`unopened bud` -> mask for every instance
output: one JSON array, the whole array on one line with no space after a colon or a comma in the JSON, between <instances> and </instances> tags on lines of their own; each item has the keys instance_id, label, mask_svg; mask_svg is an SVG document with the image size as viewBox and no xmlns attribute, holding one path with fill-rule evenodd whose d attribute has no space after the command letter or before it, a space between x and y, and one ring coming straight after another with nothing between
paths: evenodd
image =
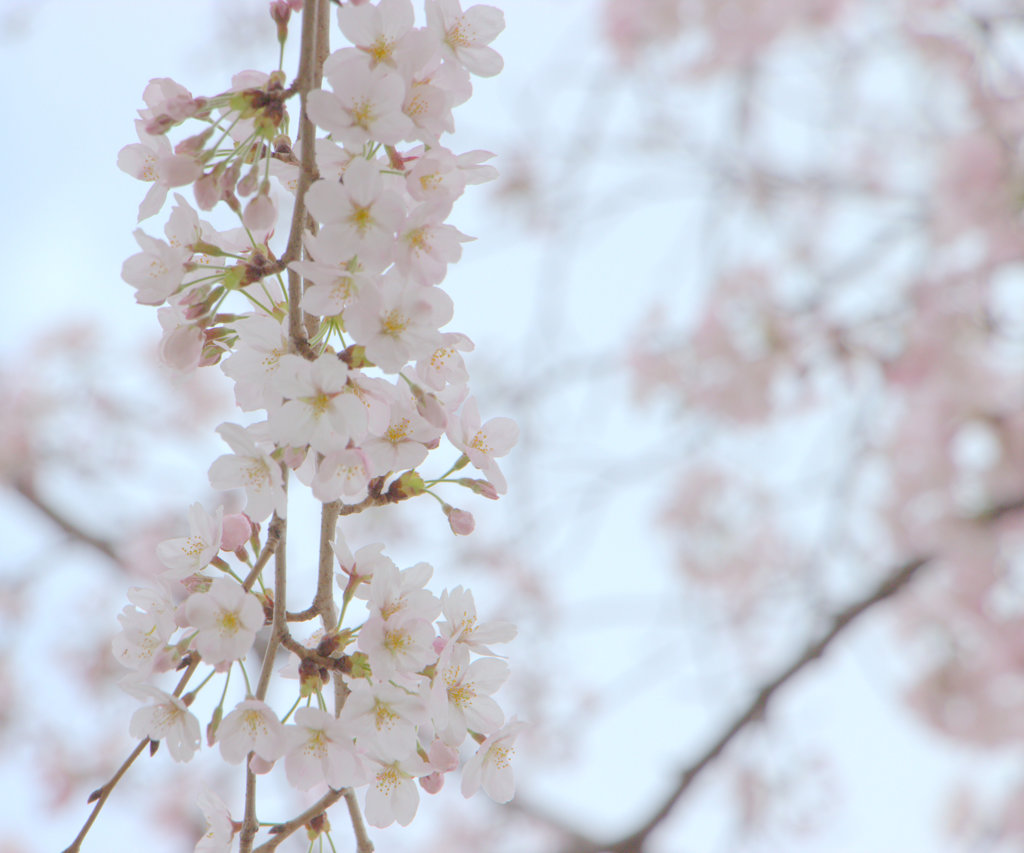
<instances>
[{"instance_id":1,"label":"unopened bud","mask_svg":"<svg viewBox=\"0 0 1024 853\"><path fill-rule=\"evenodd\" d=\"M171 128L180 122L166 114L162 114L149 119L145 127L145 132L150 135L160 135L164 134Z\"/></svg>"},{"instance_id":2,"label":"unopened bud","mask_svg":"<svg viewBox=\"0 0 1024 853\"><path fill-rule=\"evenodd\" d=\"M239 182L237 186L237 191L240 196L248 196L254 193L257 189L259 185L260 175L260 167L261 163L256 163Z\"/></svg>"},{"instance_id":3,"label":"unopened bud","mask_svg":"<svg viewBox=\"0 0 1024 853\"><path fill-rule=\"evenodd\" d=\"M409 386L414 398L417 412L433 426L439 429L447 428L448 415L443 406L434 394L425 392L419 385L410 382Z\"/></svg>"},{"instance_id":4,"label":"unopened bud","mask_svg":"<svg viewBox=\"0 0 1024 853\"><path fill-rule=\"evenodd\" d=\"M421 476L414 469L404 473L388 487L387 497L390 501L395 502L421 494L426 491L426 486Z\"/></svg>"},{"instance_id":5,"label":"unopened bud","mask_svg":"<svg viewBox=\"0 0 1024 853\"><path fill-rule=\"evenodd\" d=\"M202 152L212 135L214 129L211 125L211 127L199 133L189 137L181 141L175 146L174 150L176 154L194 156Z\"/></svg>"},{"instance_id":6,"label":"unopened bud","mask_svg":"<svg viewBox=\"0 0 1024 853\"><path fill-rule=\"evenodd\" d=\"M444 782L444 775L436 771L426 776L420 777L418 781L420 785L427 793L434 794L438 793L442 789Z\"/></svg>"},{"instance_id":7,"label":"unopened bud","mask_svg":"<svg viewBox=\"0 0 1024 853\"><path fill-rule=\"evenodd\" d=\"M295 470L299 468L305 460L307 453L307 448L297 448L289 446L283 449L282 456L284 462L290 469Z\"/></svg>"},{"instance_id":8,"label":"unopened bud","mask_svg":"<svg viewBox=\"0 0 1024 853\"><path fill-rule=\"evenodd\" d=\"M254 774L261 775L268 773L274 766L274 762L267 760L252 752L248 767Z\"/></svg>"},{"instance_id":9,"label":"unopened bud","mask_svg":"<svg viewBox=\"0 0 1024 853\"><path fill-rule=\"evenodd\" d=\"M196 573L180 581L188 593L203 593L207 592L212 584L212 578Z\"/></svg>"},{"instance_id":10,"label":"unopened bud","mask_svg":"<svg viewBox=\"0 0 1024 853\"><path fill-rule=\"evenodd\" d=\"M277 211L274 203L267 194L261 192L246 204L243 215L243 221L250 230L257 231L268 231L275 226L277 218Z\"/></svg>"},{"instance_id":11,"label":"unopened bud","mask_svg":"<svg viewBox=\"0 0 1024 853\"><path fill-rule=\"evenodd\" d=\"M203 210L210 210L215 207L220 197L220 193L217 178L213 171L200 177L193 185L193 190L198 207Z\"/></svg>"},{"instance_id":12,"label":"unopened bud","mask_svg":"<svg viewBox=\"0 0 1024 853\"><path fill-rule=\"evenodd\" d=\"M499 496L493 484L485 480L468 478L461 478L454 481L476 493L486 498L493 500L497 500Z\"/></svg>"},{"instance_id":13,"label":"unopened bud","mask_svg":"<svg viewBox=\"0 0 1024 853\"><path fill-rule=\"evenodd\" d=\"M449 524L454 534L459 535L468 535L472 533L475 527L475 521L473 515L467 511L456 508L448 507L446 504L445 512L448 518Z\"/></svg>"},{"instance_id":14,"label":"unopened bud","mask_svg":"<svg viewBox=\"0 0 1024 853\"><path fill-rule=\"evenodd\" d=\"M278 25L279 38L281 32L281 28L284 27L286 33L286 28L291 15L292 10L287 0L273 0L270 4L270 16Z\"/></svg>"},{"instance_id":15,"label":"unopened bud","mask_svg":"<svg viewBox=\"0 0 1024 853\"><path fill-rule=\"evenodd\" d=\"M224 516L222 527L221 550L234 552L243 547L252 534L253 530L252 522L243 512Z\"/></svg>"},{"instance_id":16,"label":"unopened bud","mask_svg":"<svg viewBox=\"0 0 1024 853\"><path fill-rule=\"evenodd\" d=\"M206 733L208 746L212 747L216 739L216 731L221 721L223 712L223 707L219 705L214 711L210 722L207 726Z\"/></svg>"}]
</instances>

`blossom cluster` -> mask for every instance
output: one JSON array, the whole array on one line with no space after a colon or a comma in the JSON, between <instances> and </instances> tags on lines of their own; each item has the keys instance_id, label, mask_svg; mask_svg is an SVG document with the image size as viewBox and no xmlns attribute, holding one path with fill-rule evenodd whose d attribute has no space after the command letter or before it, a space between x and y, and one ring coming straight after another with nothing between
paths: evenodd
<instances>
[{"instance_id":1,"label":"blossom cluster","mask_svg":"<svg viewBox=\"0 0 1024 853\"><path fill-rule=\"evenodd\" d=\"M120 168L152 185L139 209L140 221L160 213L174 189L192 186L195 206L177 191L161 238L136 229L139 252L126 260L121 273L141 304L159 306L162 361L180 371L219 363L248 422L217 427L230 452L213 461L208 477L215 490L245 490L244 513L191 506L189 534L159 544L160 588L131 590L113 653L131 671L124 688L145 703L130 720L132 735L165 743L173 759L187 762L201 745L200 722L188 707L195 694L168 693L150 682L159 672L208 665L225 679L249 657L258 633L273 634L265 672L280 640L291 652L295 705L282 716L268 704L265 678L225 713L223 697L206 731L225 759L263 774L281 762L287 781L297 789L366 787L365 812L371 825L408 824L418 807L417 784L434 793L460 762L459 749L468 736L479 745L461 772L466 797L481 789L502 803L514 793L508 757L521 723L509 721L492 696L508 677L508 666L491 648L516 634L510 622L478 622L472 593L459 586L436 595L425 587L433 572L425 562L400 571L377 544L350 551L337 518L427 493L437 500L455 534L470 534L474 517L435 494L439 485L455 485L495 500L507 487L497 461L518 439L514 421L499 417L482 422L461 354L474 348L467 335L441 330L453 316L453 301L439 285L469 237L445 221L465 187L495 178L488 151L453 154L440 140L455 129L451 110L471 96L471 76L499 73L503 60L489 45L504 26L502 12L487 5L462 9L459 0L425 0L425 26L416 26L411 0L340 4L336 23L349 43L323 62L324 88L287 84L283 70L241 72L226 93L200 98L169 78L150 81L136 125L139 141L120 151ZM343 606L319 601L305 618L322 617L323 626L306 647L291 638L283 619L283 592L262 576L287 520L287 482L293 476L324 505ZM212 793L203 796L211 830L196 850L229 850L239 827ZM445 438L458 453L446 474L430 480L417 469ZM282 45L302 0L275 0L270 6ZM320 136L306 123L293 149L289 100L298 96ZM234 227L218 228L199 213L227 207ZM172 145L168 134L187 122L202 128ZM344 685L330 711L328 682ZM286 247L280 247L279 225L292 221ZM471 463L483 477L459 475ZM307 1L303 15L314 15L318 4Z\"/></svg>"}]
</instances>

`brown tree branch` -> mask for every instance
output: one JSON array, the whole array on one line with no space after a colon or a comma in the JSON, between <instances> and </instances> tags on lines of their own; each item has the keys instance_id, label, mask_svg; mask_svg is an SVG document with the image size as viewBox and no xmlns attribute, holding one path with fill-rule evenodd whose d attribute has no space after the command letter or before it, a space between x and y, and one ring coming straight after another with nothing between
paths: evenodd
<instances>
[{"instance_id":1,"label":"brown tree branch","mask_svg":"<svg viewBox=\"0 0 1024 853\"><path fill-rule=\"evenodd\" d=\"M637 829L625 836L607 843L593 842L557 823L552 823L552 827L568 835L566 853L642 853L649 837L668 816L701 773L711 765L749 724L763 717L769 703L777 692L810 663L821 657L831 643L856 619L875 605L895 595L907 585L923 566L932 561L932 557L920 557L908 561L893 571L866 596L854 602L833 616L826 631L772 679L763 685L740 713L722 731L712 744L682 772L676 785L664 798L661 803ZM546 823L551 823L544 815L524 806L523 809Z\"/></svg>"},{"instance_id":2,"label":"brown tree branch","mask_svg":"<svg viewBox=\"0 0 1024 853\"><path fill-rule=\"evenodd\" d=\"M72 843L63 853L78 853L85 838L113 790L130 767L150 742L148 737L140 741L107 783L90 794L87 802L95 802L95 806L78 834ZM185 687L198 667L200 659L197 653L192 658L186 670L182 675L172 694L176 697L180 697Z\"/></svg>"},{"instance_id":3,"label":"brown tree branch","mask_svg":"<svg viewBox=\"0 0 1024 853\"><path fill-rule=\"evenodd\" d=\"M11 485L24 499L63 531L68 537L85 545L101 553L116 565L125 570L129 568L114 548L112 544L85 531L49 504L38 495L31 483L19 478L14 481Z\"/></svg>"},{"instance_id":4,"label":"brown tree branch","mask_svg":"<svg viewBox=\"0 0 1024 853\"><path fill-rule=\"evenodd\" d=\"M317 86L321 71L318 65L317 39L320 5L327 0L308 0L303 11L301 38L300 63L296 88L300 96L300 110L298 138L300 166L287 248L280 261L285 267L301 256L306 217L305 194L317 175L315 159L315 130L306 110L308 93ZM288 268L289 331L292 343L298 353L309 359L316 357L309 343L301 309L302 281L298 273Z\"/></svg>"}]
</instances>

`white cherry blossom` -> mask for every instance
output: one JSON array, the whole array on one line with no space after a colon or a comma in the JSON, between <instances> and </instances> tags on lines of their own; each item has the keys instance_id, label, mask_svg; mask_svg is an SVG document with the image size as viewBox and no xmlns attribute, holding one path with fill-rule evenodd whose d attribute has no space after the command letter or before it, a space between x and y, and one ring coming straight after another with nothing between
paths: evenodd
<instances>
[{"instance_id":1,"label":"white cherry blossom","mask_svg":"<svg viewBox=\"0 0 1024 853\"><path fill-rule=\"evenodd\" d=\"M449 440L466 455L474 466L481 470L499 493L504 494L507 490L507 483L494 458L507 455L518 439L518 427L512 419L501 417L492 419L482 425L475 398L468 398L465 402L459 419L450 423L447 432Z\"/></svg>"},{"instance_id":2,"label":"white cherry blossom","mask_svg":"<svg viewBox=\"0 0 1024 853\"><path fill-rule=\"evenodd\" d=\"M245 656L251 647L257 631L263 627L264 619L263 606L254 594L246 592L238 582L228 577L219 577L214 579L208 591L195 593L188 598L185 604L185 614L190 625L200 630L193 644L207 663L218 664L236 660Z\"/></svg>"},{"instance_id":3,"label":"white cherry blossom","mask_svg":"<svg viewBox=\"0 0 1024 853\"><path fill-rule=\"evenodd\" d=\"M325 783L334 789L365 784L369 776L369 772L354 746L351 733L346 725L328 712L313 708L299 708L294 715L295 724L286 726L288 750L285 756L285 768L288 781L299 790L308 790L316 785Z\"/></svg>"},{"instance_id":4,"label":"white cherry blossom","mask_svg":"<svg viewBox=\"0 0 1024 853\"><path fill-rule=\"evenodd\" d=\"M181 580L205 568L219 551L222 532L223 507L218 507L213 515L207 513L199 503L193 503L189 510L190 536L162 541L157 547L157 557L169 569L162 574L165 578Z\"/></svg>"},{"instance_id":5,"label":"white cherry blossom","mask_svg":"<svg viewBox=\"0 0 1024 853\"><path fill-rule=\"evenodd\" d=\"M459 0L427 0L426 10L429 29L442 43L447 52L469 71L480 76L494 76L503 69L503 60L495 50L487 46L505 27L502 11L492 6L476 5L463 12Z\"/></svg>"},{"instance_id":6,"label":"white cherry blossom","mask_svg":"<svg viewBox=\"0 0 1024 853\"><path fill-rule=\"evenodd\" d=\"M525 723L513 719L504 727L486 738L480 745L476 753L463 766L461 790L465 797L470 797L482 788L491 799L498 803L510 802L515 793L515 785L511 762L514 751L514 742L519 733L525 728Z\"/></svg>"},{"instance_id":7,"label":"white cherry blossom","mask_svg":"<svg viewBox=\"0 0 1024 853\"><path fill-rule=\"evenodd\" d=\"M397 821L400 825L405 826L412 822L418 807L419 795L415 779L429 772L429 766L414 752L401 760L387 761L376 759L377 769L366 794L365 817L370 825L383 828Z\"/></svg>"},{"instance_id":8,"label":"white cherry blossom","mask_svg":"<svg viewBox=\"0 0 1024 853\"><path fill-rule=\"evenodd\" d=\"M223 719L217 729L217 738L222 756L232 764L240 764L249 752L254 752L267 762L273 762L283 756L287 747L285 728L271 708L265 702L250 698L237 704L234 710Z\"/></svg>"},{"instance_id":9,"label":"white cherry blossom","mask_svg":"<svg viewBox=\"0 0 1024 853\"><path fill-rule=\"evenodd\" d=\"M198 721L180 698L147 684L134 684L122 682L122 686L135 697L151 703L140 708L133 714L129 726L129 733L134 737L164 742L173 760L179 762L188 762L200 746L200 729Z\"/></svg>"},{"instance_id":10,"label":"white cherry blossom","mask_svg":"<svg viewBox=\"0 0 1024 853\"><path fill-rule=\"evenodd\" d=\"M236 424L224 423L217 427L217 431L234 452L230 455L223 455L213 462L208 473L210 483L213 488L223 490L239 487L244 488L247 497L246 514L254 521L261 521L275 512L282 518L286 517L287 499L279 463L257 445L250 431Z\"/></svg>"}]
</instances>

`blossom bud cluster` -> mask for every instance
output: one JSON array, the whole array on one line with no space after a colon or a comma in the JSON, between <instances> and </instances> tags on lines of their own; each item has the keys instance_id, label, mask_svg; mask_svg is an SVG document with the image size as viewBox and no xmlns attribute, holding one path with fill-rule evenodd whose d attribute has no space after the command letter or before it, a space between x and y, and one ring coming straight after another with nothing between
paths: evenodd
<instances>
[{"instance_id":1,"label":"blossom bud cluster","mask_svg":"<svg viewBox=\"0 0 1024 853\"><path fill-rule=\"evenodd\" d=\"M453 315L452 299L439 286L469 237L445 221L466 186L495 178L488 151L453 154L440 140L454 129L452 109L471 96L471 75L498 74L503 62L489 44L505 25L499 9L477 5L463 11L458 0L425 0L426 26L416 27L411 0L340 4L336 22L350 44L330 54L323 66L324 87L306 93L305 114L326 136L291 143L301 90L280 71L239 73L226 93L198 98L169 78L150 81L136 125L139 141L120 151L120 168L152 185L139 210L140 221L161 212L172 190L192 185L195 207L177 191L161 238L136 229L139 252L126 260L121 274L142 304L159 306L162 361L182 371L216 363L234 383L235 397L249 424L222 423L217 431L231 451L212 462L208 476L214 489L243 489L247 500L242 514L191 506L189 535L160 543L161 588L131 590L113 652L132 671L125 688L145 703L131 720L131 734L165 742L174 760L189 760L200 746L200 725L187 700L151 684L157 673L204 663L227 678L275 618L275 591L261 573L287 516L286 481L292 475L338 516L428 493L439 502L453 533L472 533L473 516L433 494L437 485L454 485L495 500L507 487L497 461L518 439L515 422L501 417L482 422L461 354L474 348L468 336L441 330ZM230 711L218 706L206 734L227 761L266 773L280 763L287 781L296 788L366 786L366 817L375 826L410 822L419 802L415 780L432 793L459 764L459 749L468 736L480 745L462 771L462 791L468 796L480 788L501 802L513 796L508 756L517 730L491 696L508 677L508 667L490 647L516 634L509 622L478 623L472 594L458 586L437 596L425 588L433 570L424 562L400 571L377 544L351 552L337 525L331 532L343 607L319 606L324 626L309 648L292 646L298 708L281 715L250 687ZM213 795L203 795L212 831L197 850L229 850L237 827ZM447 474L431 480L417 470L444 437L457 452ZM270 13L282 43L301 0L275 0ZM199 215L224 205L238 224L220 229ZM341 679L347 699L329 712L325 684ZM279 246L278 226L296 221L286 249ZM187 123L199 128L173 145L168 136ZM452 477L471 463L483 477ZM360 616L348 607L355 600L366 606Z\"/></svg>"}]
</instances>

